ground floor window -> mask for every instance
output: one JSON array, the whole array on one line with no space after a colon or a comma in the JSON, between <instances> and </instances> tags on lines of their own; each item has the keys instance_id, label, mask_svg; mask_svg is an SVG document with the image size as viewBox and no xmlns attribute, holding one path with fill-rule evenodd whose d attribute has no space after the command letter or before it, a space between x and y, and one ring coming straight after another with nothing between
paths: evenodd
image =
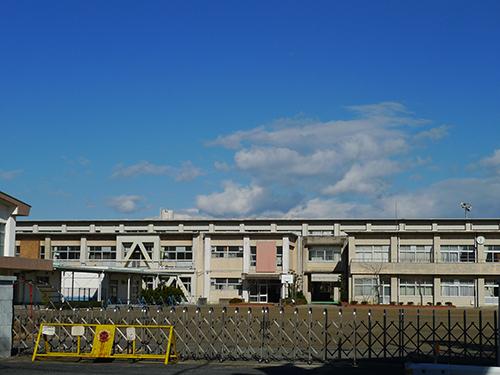
<instances>
[{"instance_id":1,"label":"ground floor window","mask_svg":"<svg viewBox=\"0 0 500 375\"><path fill-rule=\"evenodd\" d=\"M494 304L496 305L498 303L499 291L498 283L493 281L486 281L485 284L485 304Z\"/></svg>"},{"instance_id":2,"label":"ground floor window","mask_svg":"<svg viewBox=\"0 0 500 375\"><path fill-rule=\"evenodd\" d=\"M357 296L370 297L376 295L378 282L376 278L360 278L354 280L354 294Z\"/></svg>"},{"instance_id":3,"label":"ground floor window","mask_svg":"<svg viewBox=\"0 0 500 375\"><path fill-rule=\"evenodd\" d=\"M441 285L441 292L442 296L449 297L471 297L475 296L475 286L473 280L442 280Z\"/></svg>"},{"instance_id":4,"label":"ground floor window","mask_svg":"<svg viewBox=\"0 0 500 375\"><path fill-rule=\"evenodd\" d=\"M433 296L433 284L431 281L415 279L400 279L400 296Z\"/></svg>"},{"instance_id":5,"label":"ground floor window","mask_svg":"<svg viewBox=\"0 0 500 375\"><path fill-rule=\"evenodd\" d=\"M241 279L235 278L212 278L211 281L211 288L215 290L241 290Z\"/></svg>"}]
</instances>

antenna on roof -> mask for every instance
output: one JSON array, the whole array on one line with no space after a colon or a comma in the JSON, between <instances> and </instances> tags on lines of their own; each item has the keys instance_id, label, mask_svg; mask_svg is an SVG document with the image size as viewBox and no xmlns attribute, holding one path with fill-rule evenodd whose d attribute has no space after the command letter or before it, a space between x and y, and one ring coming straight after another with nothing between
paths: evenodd
<instances>
[{"instance_id":1,"label":"antenna on roof","mask_svg":"<svg viewBox=\"0 0 500 375\"><path fill-rule=\"evenodd\" d=\"M472 208L472 204L467 202L461 202L460 205L461 208L464 209L464 216L466 220L467 218L467 213L471 211Z\"/></svg>"}]
</instances>

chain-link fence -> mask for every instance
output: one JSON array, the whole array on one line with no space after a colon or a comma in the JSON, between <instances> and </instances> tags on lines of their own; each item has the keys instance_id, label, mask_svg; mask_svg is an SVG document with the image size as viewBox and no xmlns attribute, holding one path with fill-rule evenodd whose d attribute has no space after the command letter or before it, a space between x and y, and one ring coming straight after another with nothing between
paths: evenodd
<instances>
[{"instance_id":1,"label":"chain-link fence","mask_svg":"<svg viewBox=\"0 0 500 375\"><path fill-rule=\"evenodd\" d=\"M319 307L286 308L274 307L255 308L221 307L195 307L158 308L150 306L149 308L42 310L16 309L13 328L13 349L17 354L32 353L40 322L103 324L143 324L174 325L180 357L186 359L284 361L327 362L337 360L349 360L355 362L366 359L403 360L409 359L442 362L460 362L490 364L496 361L497 325L496 310L464 309L406 309L390 308L386 309ZM154 351L156 346L164 346L164 342L154 339L143 343ZM65 341L56 335L53 339L55 345L72 345L72 341Z\"/></svg>"}]
</instances>

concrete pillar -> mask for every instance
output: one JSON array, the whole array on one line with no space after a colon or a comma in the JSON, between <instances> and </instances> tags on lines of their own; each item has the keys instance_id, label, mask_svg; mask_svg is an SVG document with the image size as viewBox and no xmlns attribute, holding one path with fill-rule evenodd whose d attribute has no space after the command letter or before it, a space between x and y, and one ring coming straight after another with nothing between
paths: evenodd
<instances>
[{"instance_id":1,"label":"concrete pillar","mask_svg":"<svg viewBox=\"0 0 500 375\"><path fill-rule=\"evenodd\" d=\"M248 237L244 237L243 240L243 273L248 274L250 269L251 253L250 242L250 238Z\"/></svg>"},{"instance_id":2,"label":"concrete pillar","mask_svg":"<svg viewBox=\"0 0 500 375\"><path fill-rule=\"evenodd\" d=\"M480 307L484 306L485 300L485 280L483 277L479 277L476 283L477 287L476 294L476 307Z\"/></svg>"},{"instance_id":3,"label":"concrete pillar","mask_svg":"<svg viewBox=\"0 0 500 375\"><path fill-rule=\"evenodd\" d=\"M392 263L397 263L398 261L399 256L398 255L399 250L398 237L396 236L391 236L390 241L390 257L389 261Z\"/></svg>"},{"instance_id":4,"label":"concrete pillar","mask_svg":"<svg viewBox=\"0 0 500 375\"><path fill-rule=\"evenodd\" d=\"M12 334L13 308L13 285L17 277L7 276L0 276L0 358L6 358L11 356Z\"/></svg>"},{"instance_id":5,"label":"concrete pillar","mask_svg":"<svg viewBox=\"0 0 500 375\"><path fill-rule=\"evenodd\" d=\"M102 300L102 285L103 277L104 279L103 273L99 273L98 276L98 283L97 298L98 302L101 302Z\"/></svg>"},{"instance_id":6,"label":"concrete pillar","mask_svg":"<svg viewBox=\"0 0 500 375\"><path fill-rule=\"evenodd\" d=\"M434 277L433 284L434 289L433 296L433 300L434 306L437 302L441 302L442 304L441 289L441 278L439 277Z\"/></svg>"},{"instance_id":7,"label":"concrete pillar","mask_svg":"<svg viewBox=\"0 0 500 375\"><path fill-rule=\"evenodd\" d=\"M438 263L441 261L440 248L440 236L434 236L433 239L433 262Z\"/></svg>"},{"instance_id":8,"label":"concrete pillar","mask_svg":"<svg viewBox=\"0 0 500 375\"><path fill-rule=\"evenodd\" d=\"M152 258L153 264L151 268L155 268L158 269L159 267L160 260L161 254L160 256L161 251L160 238L159 236L156 236L153 243L153 249Z\"/></svg>"},{"instance_id":9,"label":"concrete pillar","mask_svg":"<svg viewBox=\"0 0 500 375\"><path fill-rule=\"evenodd\" d=\"M290 245L289 238L287 237L283 237L282 242L282 272L286 275L289 271L290 257Z\"/></svg>"},{"instance_id":10,"label":"concrete pillar","mask_svg":"<svg viewBox=\"0 0 500 375\"><path fill-rule=\"evenodd\" d=\"M84 262L88 259L88 255L87 240L84 236L80 240L80 262Z\"/></svg>"},{"instance_id":11,"label":"concrete pillar","mask_svg":"<svg viewBox=\"0 0 500 375\"><path fill-rule=\"evenodd\" d=\"M47 237L46 237L44 241L45 253L45 259L53 259L53 257L51 245L51 238Z\"/></svg>"},{"instance_id":12,"label":"concrete pillar","mask_svg":"<svg viewBox=\"0 0 500 375\"><path fill-rule=\"evenodd\" d=\"M390 279L391 289L390 295L391 294L390 298L390 302L396 301L394 302L399 303L399 287L398 278L394 276L393 275Z\"/></svg>"},{"instance_id":13,"label":"concrete pillar","mask_svg":"<svg viewBox=\"0 0 500 375\"><path fill-rule=\"evenodd\" d=\"M207 302L209 300L210 290L210 277L211 255L211 238L209 237L205 237L204 242L204 274L203 293L203 297L207 298Z\"/></svg>"},{"instance_id":14,"label":"concrete pillar","mask_svg":"<svg viewBox=\"0 0 500 375\"><path fill-rule=\"evenodd\" d=\"M15 256L15 234L16 222L14 216L9 216L11 217L8 217L5 225L4 246L4 256L13 257Z\"/></svg>"},{"instance_id":15,"label":"concrete pillar","mask_svg":"<svg viewBox=\"0 0 500 375\"><path fill-rule=\"evenodd\" d=\"M480 244L476 243L477 253L477 255L476 262L481 263L482 263L486 262L486 258L485 247L484 243L482 244Z\"/></svg>"},{"instance_id":16,"label":"concrete pillar","mask_svg":"<svg viewBox=\"0 0 500 375\"><path fill-rule=\"evenodd\" d=\"M192 293L194 297L199 297L203 295L204 271L203 273L204 257L204 248L203 235L199 234L195 237L193 237L192 247L193 251L193 259L194 277L193 277L196 281L192 286Z\"/></svg>"}]
</instances>

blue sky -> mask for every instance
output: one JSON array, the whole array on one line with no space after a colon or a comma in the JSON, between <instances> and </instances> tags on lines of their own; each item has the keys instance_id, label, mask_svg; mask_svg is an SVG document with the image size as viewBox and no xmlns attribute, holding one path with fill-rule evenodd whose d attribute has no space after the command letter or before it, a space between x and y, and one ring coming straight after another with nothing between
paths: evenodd
<instances>
[{"instance_id":1,"label":"blue sky","mask_svg":"<svg viewBox=\"0 0 500 375\"><path fill-rule=\"evenodd\" d=\"M472 201L474 217L500 217L500 138L498 128L500 120L500 3L496 1L391 1L313 2L300 1L224 2L151 1L147 2L107 1L40 2L34 1L4 1L0 2L0 120L2 155L0 162L0 189L32 204L32 219L141 218L158 216L160 207L174 209L179 217L249 217L272 216L345 217L394 217L396 203L399 217L461 217L460 201Z\"/></svg>"}]
</instances>

